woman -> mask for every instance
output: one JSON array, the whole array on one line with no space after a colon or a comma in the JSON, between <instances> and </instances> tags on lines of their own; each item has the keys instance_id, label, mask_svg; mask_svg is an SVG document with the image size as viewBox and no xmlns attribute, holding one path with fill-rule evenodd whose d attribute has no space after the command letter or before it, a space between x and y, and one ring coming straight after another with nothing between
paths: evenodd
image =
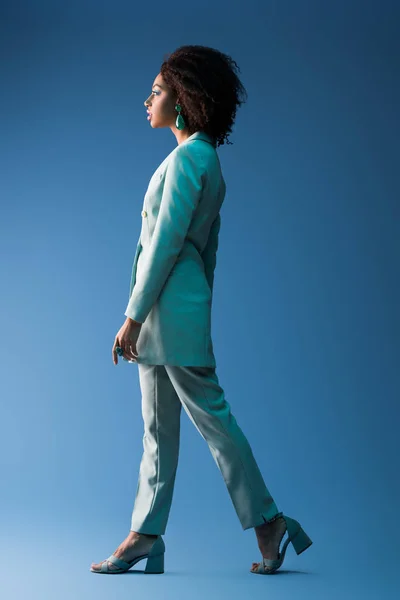
<instances>
[{"instance_id":1,"label":"woman","mask_svg":"<svg viewBox=\"0 0 400 600\"><path fill-rule=\"evenodd\" d=\"M151 95L144 103L150 113L148 118L153 128L170 127L179 144L157 168L150 181L143 203L141 232L134 260L125 322L117 334L112 351L114 364L118 364L118 354L126 360L138 363L145 434L143 440L144 449L129 534L108 559L91 566L93 572L121 574L146 557L146 573L164 573L164 535L171 504L179 451L180 416L182 406L206 442L223 477L243 530L254 527L263 560L250 568L251 573L271 574L281 566L289 541L298 555L311 545L311 540L296 521L280 512L266 487L247 440L232 414L218 380L211 336L211 309L214 273L220 225L220 211L226 189L216 149L230 133L238 105L243 104L239 96L245 91L236 73L237 65L230 57L214 49L201 46L182 46L165 60L153 84ZM286 531L288 536L279 554L280 543Z\"/></svg>"}]
</instances>

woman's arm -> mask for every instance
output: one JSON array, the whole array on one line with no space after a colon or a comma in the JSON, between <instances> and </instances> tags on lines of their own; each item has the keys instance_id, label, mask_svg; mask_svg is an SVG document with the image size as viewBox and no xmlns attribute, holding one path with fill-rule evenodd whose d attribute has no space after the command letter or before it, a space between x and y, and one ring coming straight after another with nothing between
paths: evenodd
<instances>
[{"instance_id":1,"label":"woman's arm","mask_svg":"<svg viewBox=\"0 0 400 600\"><path fill-rule=\"evenodd\" d=\"M220 212L212 223L207 243L201 255L204 265L205 273L209 287L213 291L214 272L216 265L216 258L218 246L218 241L221 222Z\"/></svg>"},{"instance_id":2,"label":"woman's arm","mask_svg":"<svg viewBox=\"0 0 400 600\"><path fill-rule=\"evenodd\" d=\"M201 198L206 170L205 160L200 149L196 148L196 144L184 144L178 147L171 157L167 167L160 208L150 246L143 255L139 278L137 278L128 305L124 314L132 319L143 323L157 299L174 264L183 246L193 215Z\"/></svg>"}]
</instances>

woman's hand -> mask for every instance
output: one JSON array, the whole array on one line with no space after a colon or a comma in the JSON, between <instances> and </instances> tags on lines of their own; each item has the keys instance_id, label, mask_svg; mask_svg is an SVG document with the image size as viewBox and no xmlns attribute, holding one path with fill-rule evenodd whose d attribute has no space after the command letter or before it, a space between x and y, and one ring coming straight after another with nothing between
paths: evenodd
<instances>
[{"instance_id":1,"label":"woman's hand","mask_svg":"<svg viewBox=\"0 0 400 600\"><path fill-rule=\"evenodd\" d=\"M115 347L120 346L123 351L123 357L128 360L136 362L136 359L138 355L136 344L141 330L142 324L127 317L125 322L116 335L112 351L112 355L114 364L118 364L118 355Z\"/></svg>"}]
</instances>

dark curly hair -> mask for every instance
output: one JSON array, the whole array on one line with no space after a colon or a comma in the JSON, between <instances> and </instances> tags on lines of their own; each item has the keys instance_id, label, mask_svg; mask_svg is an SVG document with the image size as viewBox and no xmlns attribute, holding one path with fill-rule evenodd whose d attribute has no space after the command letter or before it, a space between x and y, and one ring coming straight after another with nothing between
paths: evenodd
<instances>
[{"instance_id":1,"label":"dark curly hair","mask_svg":"<svg viewBox=\"0 0 400 600\"><path fill-rule=\"evenodd\" d=\"M228 139L236 114L237 106L243 103L247 93L235 71L240 71L238 65L230 56L210 47L198 45L185 45L176 49L173 53L164 55L164 61L161 66L160 73L166 83L176 94L182 109L181 113L184 118L190 136L195 132L201 130L214 137L217 147L225 143L232 144Z\"/></svg>"}]
</instances>

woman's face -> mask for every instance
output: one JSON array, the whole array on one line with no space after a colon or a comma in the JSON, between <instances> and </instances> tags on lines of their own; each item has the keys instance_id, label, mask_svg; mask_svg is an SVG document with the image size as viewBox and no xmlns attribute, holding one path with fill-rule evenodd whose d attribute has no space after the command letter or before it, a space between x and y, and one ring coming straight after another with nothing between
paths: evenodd
<instances>
[{"instance_id":1,"label":"woman's face","mask_svg":"<svg viewBox=\"0 0 400 600\"><path fill-rule=\"evenodd\" d=\"M151 94L144 103L150 112L151 116L147 115L152 127L169 127L173 126L176 120L177 112L175 109L176 101L176 96L168 86L164 82L160 74L158 74L154 81Z\"/></svg>"}]
</instances>

